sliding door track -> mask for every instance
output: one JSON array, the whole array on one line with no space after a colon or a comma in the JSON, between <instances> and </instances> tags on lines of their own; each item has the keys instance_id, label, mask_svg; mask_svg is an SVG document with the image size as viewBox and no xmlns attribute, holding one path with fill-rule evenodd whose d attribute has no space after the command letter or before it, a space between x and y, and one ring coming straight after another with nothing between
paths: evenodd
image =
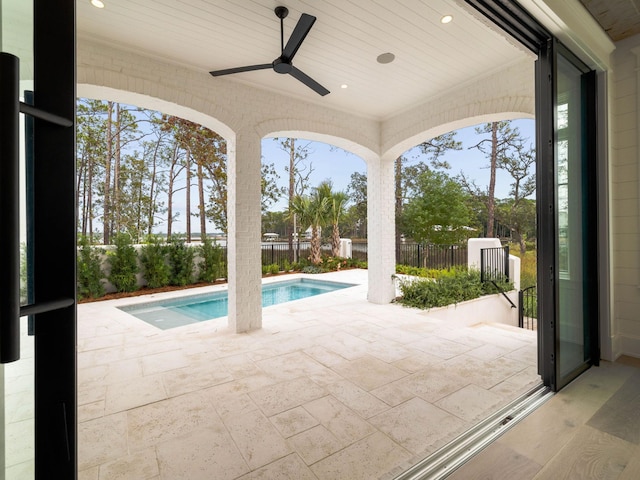
<instances>
[{"instance_id":1,"label":"sliding door track","mask_svg":"<svg viewBox=\"0 0 640 480\"><path fill-rule=\"evenodd\" d=\"M479 452L553 396L553 391L541 384L531 390L467 431L448 444L443 447L398 476L393 480L436 480L445 478Z\"/></svg>"}]
</instances>

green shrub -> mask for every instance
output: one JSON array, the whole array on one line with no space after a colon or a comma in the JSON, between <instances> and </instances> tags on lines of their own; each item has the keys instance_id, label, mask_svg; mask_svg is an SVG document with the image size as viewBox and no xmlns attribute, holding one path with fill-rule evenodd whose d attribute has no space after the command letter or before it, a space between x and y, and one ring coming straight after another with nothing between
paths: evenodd
<instances>
[{"instance_id":1,"label":"green shrub","mask_svg":"<svg viewBox=\"0 0 640 480\"><path fill-rule=\"evenodd\" d=\"M537 251L534 249L530 250L528 249L524 256L520 255L519 249L514 248L509 251L513 255L520 257L521 261L520 270L520 288L523 289L537 284Z\"/></svg>"},{"instance_id":2,"label":"green shrub","mask_svg":"<svg viewBox=\"0 0 640 480\"><path fill-rule=\"evenodd\" d=\"M157 236L152 235L148 237L147 242L141 249L140 256L140 260L144 277L148 287L153 288L163 287L168 285L170 281L170 268L167 262L167 245Z\"/></svg>"},{"instance_id":3,"label":"green shrub","mask_svg":"<svg viewBox=\"0 0 640 480\"><path fill-rule=\"evenodd\" d=\"M289 261L288 259L284 259L283 264L283 268L282 268L284 272L288 272L292 270L292 265Z\"/></svg>"},{"instance_id":4,"label":"green shrub","mask_svg":"<svg viewBox=\"0 0 640 480\"><path fill-rule=\"evenodd\" d=\"M426 278L432 278L436 279L445 274L451 270L443 269L429 269L422 267L418 267L406 265L396 264L396 273L401 274ZM458 271L466 271L466 267L454 267Z\"/></svg>"},{"instance_id":5,"label":"green shrub","mask_svg":"<svg viewBox=\"0 0 640 480\"><path fill-rule=\"evenodd\" d=\"M273 274L277 274L280 273L280 266L276 263L269 265L269 273Z\"/></svg>"},{"instance_id":6,"label":"green shrub","mask_svg":"<svg viewBox=\"0 0 640 480\"><path fill-rule=\"evenodd\" d=\"M317 266L312 265L308 265L302 268L302 273L315 274L323 273L323 272L322 268Z\"/></svg>"},{"instance_id":7,"label":"green shrub","mask_svg":"<svg viewBox=\"0 0 640 480\"><path fill-rule=\"evenodd\" d=\"M101 251L92 247L86 236L80 236L78 243L80 247L78 252L77 265L77 294L79 299L102 297L105 293L104 285L101 283L104 276L102 269L102 264L100 255Z\"/></svg>"},{"instance_id":8,"label":"green shrub","mask_svg":"<svg viewBox=\"0 0 640 480\"><path fill-rule=\"evenodd\" d=\"M537 265L536 250L532 251L527 251L525 256L521 260L521 274L520 281L521 289L536 285L537 283Z\"/></svg>"},{"instance_id":9,"label":"green shrub","mask_svg":"<svg viewBox=\"0 0 640 480\"><path fill-rule=\"evenodd\" d=\"M352 268L360 268L367 269L367 265L368 266L366 261L362 261L355 258L350 258L348 259L347 260L347 267Z\"/></svg>"},{"instance_id":10,"label":"green shrub","mask_svg":"<svg viewBox=\"0 0 640 480\"><path fill-rule=\"evenodd\" d=\"M498 293L496 287L489 283L481 283L480 278L480 272L476 270L468 270L464 268L453 268L449 270L440 270L435 277L400 281L400 289L402 296L396 301L404 305L424 309L449 305L477 298L484 295ZM502 284L504 291L508 291L513 288L512 284Z\"/></svg>"},{"instance_id":11,"label":"green shrub","mask_svg":"<svg viewBox=\"0 0 640 480\"><path fill-rule=\"evenodd\" d=\"M226 277L226 273L224 267L223 248L214 241L205 236L199 249L199 253L202 260L199 264L199 280L206 282L213 282L220 278Z\"/></svg>"},{"instance_id":12,"label":"green shrub","mask_svg":"<svg viewBox=\"0 0 640 480\"><path fill-rule=\"evenodd\" d=\"M138 289L136 274L138 273L137 254L131 243L130 235L123 233L117 233L114 238L115 250L111 251L107 253L111 269L108 279L114 286L118 292L131 292Z\"/></svg>"},{"instance_id":13,"label":"green shrub","mask_svg":"<svg viewBox=\"0 0 640 480\"><path fill-rule=\"evenodd\" d=\"M302 267L299 262L292 262L290 266L290 271L301 271Z\"/></svg>"},{"instance_id":14,"label":"green shrub","mask_svg":"<svg viewBox=\"0 0 640 480\"><path fill-rule=\"evenodd\" d=\"M339 257L335 257L323 256L321 265L324 272L335 271L339 270L342 268L346 267L347 264L346 259Z\"/></svg>"},{"instance_id":15,"label":"green shrub","mask_svg":"<svg viewBox=\"0 0 640 480\"><path fill-rule=\"evenodd\" d=\"M273 263L275 264L262 265L262 273L263 275L272 274L277 274L281 271L279 266L277 263Z\"/></svg>"},{"instance_id":16,"label":"green shrub","mask_svg":"<svg viewBox=\"0 0 640 480\"><path fill-rule=\"evenodd\" d=\"M168 254L170 270L170 285L183 286L193 283L194 265L194 250L185 244L184 240L179 238L173 237L171 242L168 247Z\"/></svg>"}]
</instances>

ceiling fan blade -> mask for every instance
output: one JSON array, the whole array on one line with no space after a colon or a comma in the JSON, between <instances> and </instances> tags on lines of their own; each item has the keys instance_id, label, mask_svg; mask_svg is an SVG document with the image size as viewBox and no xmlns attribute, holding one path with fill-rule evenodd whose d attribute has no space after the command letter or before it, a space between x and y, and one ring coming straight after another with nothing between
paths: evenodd
<instances>
[{"instance_id":1,"label":"ceiling fan blade","mask_svg":"<svg viewBox=\"0 0 640 480\"><path fill-rule=\"evenodd\" d=\"M330 91L317 82L300 70L293 66L291 66L291 71L289 72L292 76L300 81L320 95L324 96L330 93Z\"/></svg>"},{"instance_id":2,"label":"ceiling fan blade","mask_svg":"<svg viewBox=\"0 0 640 480\"><path fill-rule=\"evenodd\" d=\"M316 17L303 13L295 27L282 53L281 58L291 61L315 22L316 21Z\"/></svg>"},{"instance_id":3,"label":"ceiling fan blade","mask_svg":"<svg viewBox=\"0 0 640 480\"><path fill-rule=\"evenodd\" d=\"M260 70L265 69L272 68L273 64L269 62L268 64L264 64L233 68L214 71L208 72L214 77L242 72Z\"/></svg>"}]
</instances>

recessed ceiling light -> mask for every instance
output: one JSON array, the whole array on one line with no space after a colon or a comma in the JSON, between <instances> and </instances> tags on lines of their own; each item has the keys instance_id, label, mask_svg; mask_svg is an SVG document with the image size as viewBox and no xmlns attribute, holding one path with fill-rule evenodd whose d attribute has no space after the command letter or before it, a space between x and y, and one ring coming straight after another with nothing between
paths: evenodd
<instances>
[{"instance_id":1,"label":"recessed ceiling light","mask_svg":"<svg viewBox=\"0 0 640 480\"><path fill-rule=\"evenodd\" d=\"M343 89L347 89L348 87L348 85L346 84L342 84L341 87Z\"/></svg>"},{"instance_id":2,"label":"recessed ceiling light","mask_svg":"<svg viewBox=\"0 0 640 480\"><path fill-rule=\"evenodd\" d=\"M395 58L395 54L387 52L389 53L384 53L379 55L377 58L378 63L385 64L387 64L393 62Z\"/></svg>"},{"instance_id":3,"label":"recessed ceiling light","mask_svg":"<svg viewBox=\"0 0 640 480\"><path fill-rule=\"evenodd\" d=\"M101 0L91 0L91 3L94 7L99 8L104 8L105 5L104 4Z\"/></svg>"},{"instance_id":4,"label":"recessed ceiling light","mask_svg":"<svg viewBox=\"0 0 640 480\"><path fill-rule=\"evenodd\" d=\"M453 20L453 16L451 15L446 15L441 18L441 23L445 24L449 23Z\"/></svg>"}]
</instances>

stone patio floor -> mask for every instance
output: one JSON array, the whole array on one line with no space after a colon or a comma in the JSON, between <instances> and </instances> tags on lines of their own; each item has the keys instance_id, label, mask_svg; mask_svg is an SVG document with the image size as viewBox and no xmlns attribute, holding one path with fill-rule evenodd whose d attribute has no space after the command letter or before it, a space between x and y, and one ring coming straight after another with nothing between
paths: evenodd
<instances>
[{"instance_id":1,"label":"stone patio floor","mask_svg":"<svg viewBox=\"0 0 640 480\"><path fill-rule=\"evenodd\" d=\"M245 334L234 334L226 328L226 317L162 331L115 308L121 305L151 300L148 296L78 305L79 475L80 480L131 479L193 480L204 479L390 479L434 451L488 415L537 384L536 332L490 323L490 319L444 321L431 317L429 312L393 304L379 305L366 302L367 271L347 270L312 277L354 283L359 286L263 309L263 329ZM154 299L221 289L216 286L154 295Z\"/></svg>"}]
</instances>

